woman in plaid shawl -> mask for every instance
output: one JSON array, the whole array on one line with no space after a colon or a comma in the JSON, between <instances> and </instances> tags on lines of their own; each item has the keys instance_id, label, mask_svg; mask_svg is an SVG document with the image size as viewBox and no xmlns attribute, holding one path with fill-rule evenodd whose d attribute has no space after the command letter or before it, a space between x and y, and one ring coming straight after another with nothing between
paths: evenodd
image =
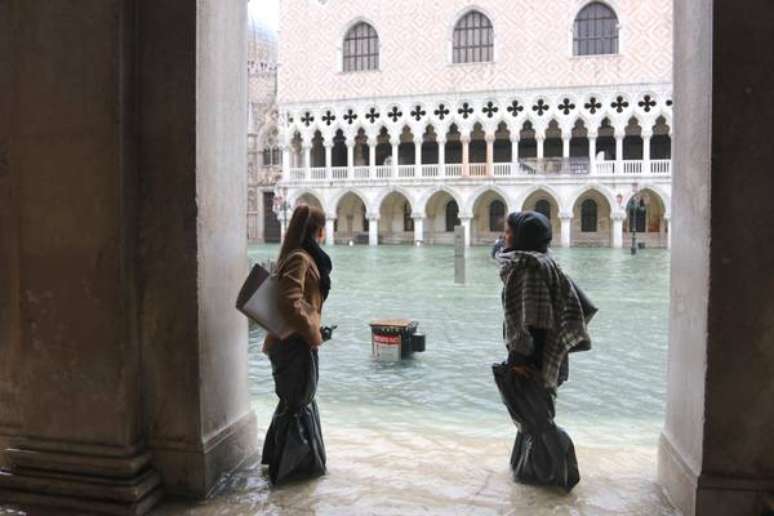
<instances>
[{"instance_id":1,"label":"woman in plaid shawl","mask_svg":"<svg viewBox=\"0 0 774 516\"><path fill-rule=\"evenodd\" d=\"M590 349L590 340L585 327L597 310L547 252L552 237L550 221L538 212L521 212L508 215L505 237L505 249L496 255L503 284L502 300L504 311L504 341L509 352L508 361L493 366L493 372L503 400L519 430L511 457L514 480L525 483L562 486L569 491L580 479L573 444L568 435L554 423L556 388L568 378L568 353Z\"/></svg>"}]
</instances>

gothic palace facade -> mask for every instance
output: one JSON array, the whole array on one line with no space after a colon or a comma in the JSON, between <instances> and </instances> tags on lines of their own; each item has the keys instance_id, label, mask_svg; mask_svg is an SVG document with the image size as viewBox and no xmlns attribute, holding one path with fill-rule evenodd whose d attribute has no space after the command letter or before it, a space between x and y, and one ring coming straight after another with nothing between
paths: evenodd
<instances>
[{"instance_id":1,"label":"gothic palace facade","mask_svg":"<svg viewBox=\"0 0 774 516\"><path fill-rule=\"evenodd\" d=\"M321 207L328 217L328 243L451 243L455 224L464 226L468 244L492 243L509 211L535 209L551 217L557 246L624 246L631 229L650 247L668 247L672 166L672 13L671 0L558 1L537 3L520 0L482 0L475 4L465 0L283 0L280 25L278 83L278 144L281 154L281 179L275 188L274 209L282 227L292 208L301 201Z\"/></svg>"}]
</instances>

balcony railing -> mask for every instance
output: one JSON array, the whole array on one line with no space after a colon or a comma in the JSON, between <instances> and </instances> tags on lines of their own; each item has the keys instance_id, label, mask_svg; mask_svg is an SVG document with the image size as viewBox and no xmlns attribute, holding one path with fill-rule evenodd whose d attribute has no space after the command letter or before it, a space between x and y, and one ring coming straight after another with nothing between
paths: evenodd
<instances>
[{"instance_id":1,"label":"balcony railing","mask_svg":"<svg viewBox=\"0 0 774 516\"><path fill-rule=\"evenodd\" d=\"M412 164L410 165L398 165L398 178L411 178L415 177L416 166Z\"/></svg>"},{"instance_id":2,"label":"balcony railing","mask_svg":"<svg viewBox=\"0 0 774 516\"><path fill-rule=\"evenodd\" d=\"M462 177L462 164L446 164L445 166L446 172L445 177Z\"/></svg>"},{"instance_id":3,"label":"balcony railing","mask_svg":"<svg viewBox=\"0 0 774 516\"><path fill-rule=\"evenodd\" d=\"M506 162L493 163L490 168L486 163L470 163L467 167L467 176L464 175L465 167L459 163L411 165L397 165L397 173L392 165L347 167L333 167L328 170L324 167L302 168L291 168L286 181L297 183L308 181L345 181L349 180L366 181L377 181L392 180L415 181L449 178L462 180L491 178L497 180L508 178L536 176L548 177L561 176L646 176L667 177L671 175L671 159L642 160L599 161L592 163L587 158L556 158L536 159L528 158L520 160L516 163Z\"/></svg>"},{"instance_id":4,"label":"balcony railing","mask_svg":"<svg viewBox=\"0 0 774 516\"><path fill-rule=\"evenodd\" d=\"M435 178L440 177L440 173L441 167L437 164L427 164L422 166L422 178Z\"/></svg>"},{"instance_id":5,"label":"balcony railing","mask_svg":"<svg viewBox=\"0 0 774 516\"><path fill-rule=\"evenodd\" d=\"M355 179L369 179L370 169L368 166L358 166L353 168L353 174Z\"/></svg>"},{"instance_id":6,"label":"balcony railing","mask_svg":"<svg viewBox=\"0 0 774 516\"><path fill-rule=\"evenodd\" d=\"M486 163L470 163L469 166L469 172L471 177L485 177L487 174L487 167Z\"/></svg>"}]
</instances>

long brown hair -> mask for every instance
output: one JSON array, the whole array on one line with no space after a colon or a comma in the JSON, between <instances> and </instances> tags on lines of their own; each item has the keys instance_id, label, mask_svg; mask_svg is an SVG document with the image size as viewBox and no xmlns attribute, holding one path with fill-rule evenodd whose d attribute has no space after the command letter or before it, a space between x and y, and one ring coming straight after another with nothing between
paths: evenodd
<instances>
[{"instance_id":1,"label":"long brown hair","mask_svg":"<svg viewBox=\"0 0 774 516\"><path fill-rule=\"evenodd\" d=\"M309 238L315 238L319 231L325 227L325 215L323 211L317 208L305 204L301 204L295 208L285 234L284 240L280 252L278 260L280 263L293 251L302 247L304 242Z\"/></svg>"}]
</instances>

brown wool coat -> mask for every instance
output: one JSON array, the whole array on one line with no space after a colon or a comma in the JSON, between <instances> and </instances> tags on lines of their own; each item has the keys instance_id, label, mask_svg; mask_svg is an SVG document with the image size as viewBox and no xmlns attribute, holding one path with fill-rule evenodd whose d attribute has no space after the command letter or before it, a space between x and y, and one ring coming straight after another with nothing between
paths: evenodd
<instances>
[{"instance_id":1,"label":"brown wool coat","mask_svg":"<svg viewBox=\"0 0 774 516\"><path fill-rule=\"evenodd\" d=\"M323 301L320 289L320 273L312 257L304 250L298 249L291 252L284 261L280 263L278 268L280 308L294 330L294 335L300 336L306 342L311 345L319 345L321 341L320 333L321 313ZM272 335L267 335L264 344L263 352L267 352L271 347L279 342L278 338Z\"/></svg>"}]
</instances>

